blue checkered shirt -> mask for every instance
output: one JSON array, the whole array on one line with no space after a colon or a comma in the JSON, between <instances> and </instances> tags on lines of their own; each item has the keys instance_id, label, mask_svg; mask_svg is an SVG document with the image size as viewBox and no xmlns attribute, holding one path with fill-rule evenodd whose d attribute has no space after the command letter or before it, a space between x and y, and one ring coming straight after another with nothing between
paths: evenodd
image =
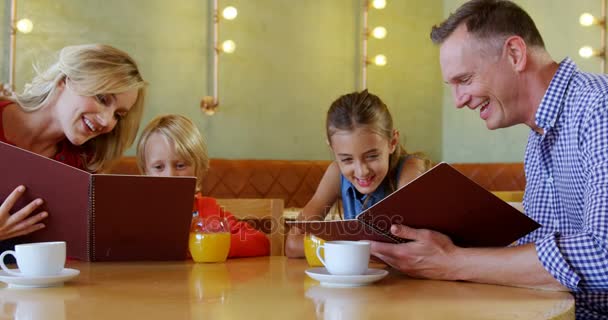
<instances>
[{"instance_id":1,"label":"blue checkered shirt","mask_svg":"<svg viewBox=\"0 0 608 320\"><path fill-rule=\"evenodd\" d=\"M536 125L543 129L544 133L530 132L525 155L525 172L527 181L524 200L525 213L541 224L541 228L521 239L520 243L534 242L541 263L559 282L570 289L576 298L576 319L608 319L608 76L580 72L571 60L566 58L560 64L536 113Z\"/></svg>"}]
</instances>

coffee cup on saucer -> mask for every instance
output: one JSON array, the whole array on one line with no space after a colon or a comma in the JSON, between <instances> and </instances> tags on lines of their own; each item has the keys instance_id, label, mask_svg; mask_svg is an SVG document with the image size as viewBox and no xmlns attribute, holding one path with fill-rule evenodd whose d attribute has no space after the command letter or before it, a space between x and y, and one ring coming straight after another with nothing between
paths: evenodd
<instances>
[{"instance_id":1,"label":"coffee cup on saucer","mask_svg":"<svg viewBox=\"0 0 608 320\"><path fill-rule=\"evenodd\" d=\"M5 251L0 254L0 266L4 272L12 276L27 277L46 277L59 275L64 269L66 258L66 243L62 241L46 242L20 244L15 246L15 250L9 250ZM17 262L18 269L11 269L6 266L3 259L8 255L13 255Z\"/></svg>"},{"instance_id":2,"label":"coffee cup on saucer","mask_svg":"<svg viewBox=\"0 0 608 320\"><path fill-rule=\"evenodd\" d=\"M370 257L370 252L371 244L367 241L330 241L318 246L316 252L318 258L330 274L335 275L362 275L367 271ZM321 254L322 249L324 253L324 258Z\"/></svg>"}]
</instances>

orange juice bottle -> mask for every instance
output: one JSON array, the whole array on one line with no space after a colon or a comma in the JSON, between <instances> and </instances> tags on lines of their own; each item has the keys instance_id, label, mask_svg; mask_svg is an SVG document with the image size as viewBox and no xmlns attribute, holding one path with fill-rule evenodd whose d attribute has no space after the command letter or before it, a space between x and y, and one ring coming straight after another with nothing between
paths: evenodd
<instances>
[{"instance_id":1,"label":"orange juice bottle","mask_svg":"<svg viewBox=\"0 0 608 320\"><path fill-rule=\"evenodd\" d=\"M202 217L196 216L193 220L189 238L189 249L192 257L195 262L224 262L227 258L230 247L230 233L225 219L221 216Z\"/></svg>"}]
</instances>

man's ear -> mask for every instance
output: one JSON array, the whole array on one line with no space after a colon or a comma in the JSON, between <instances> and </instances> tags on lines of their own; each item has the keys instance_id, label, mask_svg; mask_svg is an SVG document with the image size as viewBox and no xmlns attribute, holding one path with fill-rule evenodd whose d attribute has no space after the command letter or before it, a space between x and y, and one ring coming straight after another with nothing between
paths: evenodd
<instances>
[{"instance_id":1,"label":"man's ear","mask_svg":"<svg viewBox=\"0 0 608 320\"><path fill-rule=\"evenodd\" d=\"M527 61L527 46L525 42L521 37L517 36L511 36L505 40L504 47L504 52L506 55L508 60L511 64L513 68L516 72L520 72L526 69Z\"/></svg>"},{"instance_id":2,"label":"man's ear","mask_svg":"<svg viewBox=\"0 0 608 320\"><path fill-rule=\"evenodd\" d=\"M394 151L395 153L396 148L399 143L399 139L400 135L399 131L396 128L395 130L394 128L393 133L390 143L390 151L391 155Z\"/></svg>"}]
</instances>

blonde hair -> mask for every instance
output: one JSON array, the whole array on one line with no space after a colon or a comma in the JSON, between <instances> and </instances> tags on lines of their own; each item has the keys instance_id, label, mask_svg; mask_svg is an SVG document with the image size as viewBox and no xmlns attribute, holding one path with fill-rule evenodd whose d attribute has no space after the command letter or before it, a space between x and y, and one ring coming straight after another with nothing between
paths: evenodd
<instances>
[{"instance_id":1,"label":"blonde hair","mask_svg":"<svg viewBox=\"0 0 608 320\"><path fill-rule=\"evenodd\" d=\"M94 96L100 94L117 94L136 89L138 93L137 100L124 118L120 120L112 131L106 134L98 136L88 141L82 146L87 170L94 171L102 171L108 168L112 163L120 158L126 149L134 142L143 113L146 83L143 79L136 63L127 53L108 45L98 44L87 44L67 47L60 50L58 60L43 72L36 69L37 74L31 82L25 86L23 93L14 96L16 102L27 112L33 112L45 106L54 99L58 92L58 85L63 81L69 81L73 88L80 96Z\"/></svg>"},{"instance_id":2,"label":"blonde hair","mask_svg":"<svg viewBox=\"0 0 608 320\"><path fill-rule=\"evenodd\" d=\"M149 137L154 133L158 133L172 141L175 147L175 152L182 158L193 165L196 178L197 178L196 191L200 192L202 188L202 180L209 167L209 159L206 144L202 135L198 129L191 120L181 115L170 114L168 115L161 115L156 117L150 121L143 131L137 145L136 155L138 168L142 174L146 174L146 147Z\"/></svg>"}]
</instances>

